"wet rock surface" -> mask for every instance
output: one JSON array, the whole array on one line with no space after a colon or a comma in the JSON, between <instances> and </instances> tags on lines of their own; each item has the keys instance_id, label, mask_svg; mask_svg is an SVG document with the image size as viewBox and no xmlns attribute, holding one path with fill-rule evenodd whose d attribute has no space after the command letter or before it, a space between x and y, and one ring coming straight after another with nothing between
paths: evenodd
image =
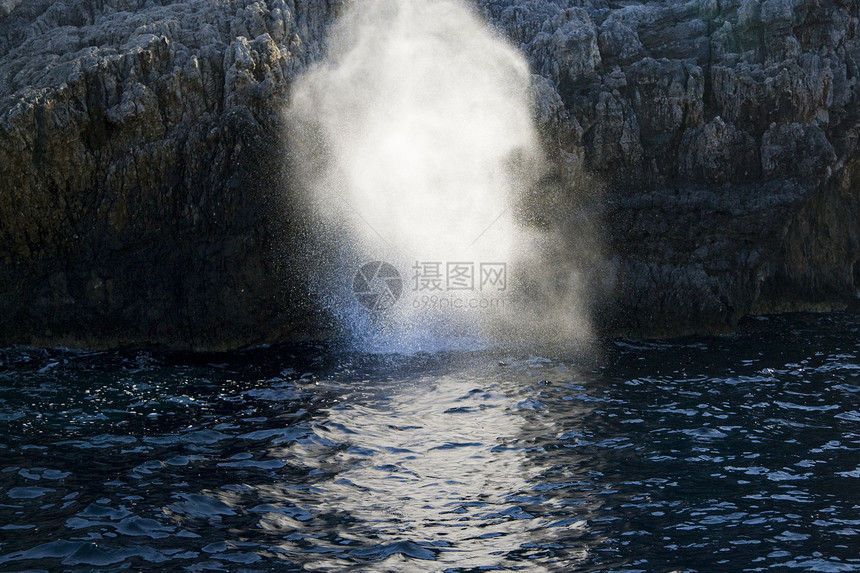
<instances>
[{"instance_id":1,"label":"wet rock surface","mask_svg":"<svg viewBox=\"0 0 860 573\"><path fill-rule=\"evenodd\" d=\"M0 342L100 346L141 344L203 349L228 348L304 335L318 318L311 315L301 271L293 267L289 245L300 239L301 214L291 212L282 109L292 78L322 56L327 26L343 6L337 1L269 0L261 1L11 0L0 6ZM696 0L689 2L524 2L480 0L475 7L527 55L535 76L536 112L554 166L544 184L571 197L549 223L564 231L571 259L588 267L598 322L609 331L656 335L727 331L745 314L849 304L860 289L860 196L858 192L858 2L837 0ZM582 216L602 233L599 257L576 252L592 246L576 238Z\"/></svg>"}]
</instances>

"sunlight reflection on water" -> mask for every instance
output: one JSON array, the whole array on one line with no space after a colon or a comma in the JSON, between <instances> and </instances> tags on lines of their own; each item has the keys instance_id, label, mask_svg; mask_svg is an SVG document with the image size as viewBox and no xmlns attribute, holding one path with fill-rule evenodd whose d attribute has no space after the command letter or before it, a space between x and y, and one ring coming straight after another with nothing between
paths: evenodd
<instances>
[{"instance_id":1,"label":"sunlight reflection on water","mask_svg":"<svg viewBox=\"0 0 860 573\"><path fill-rule=\"evenodd\" d=\"M674 342L609 341L601 358L590 362L562 352L492 351L394 356L366 355L320 346L262 350L217 357L171 356L142 352L93 354L20 348L0 349L0 568L7 570L240 570L477 571L486 569L551 571L732 570L779 567L813 571L860 570L856 551L860 434L860 337L856 319L818 317L771 323L773 332Z\"/></svg>"}]
</instances>

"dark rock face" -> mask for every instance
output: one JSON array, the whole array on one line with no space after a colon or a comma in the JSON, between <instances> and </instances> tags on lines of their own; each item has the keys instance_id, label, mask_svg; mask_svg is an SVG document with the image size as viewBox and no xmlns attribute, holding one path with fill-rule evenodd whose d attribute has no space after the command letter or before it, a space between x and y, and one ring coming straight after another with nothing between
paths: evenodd
<instances>
[{"instance_id":1,"label":"dark rock face","mask_svg":"<svg viewBox=\"0 0 860 573\"><path fill-rule=\"evenodd\" d=\"M858 3L853 1L803 0L652 2L585 2L525 3L489 0L481 3L489 18L525 49L533 66L560 96L559 105L538 107L540 120L567 157L577 158L572 187L598 179L602 187L600 210L610 261L593 269L593 275L614 277L608 288L597 283L599 318L613 330L652 336L728 330L745 314L808 308L832 308L855 301L860 292L857 267L860 254L860 193L857 189L858 86Z\"/></svg>"},{"instance_id":2,"label":"dark rock face","mask_svg":"<svg viewBox=\"0 0 860 573\"><path fill-rule=\"evenodd\" d=\"M331 6L324 2L159 2L129 0L81 1L25 0L0 22L0 94L4 109L0 128L0 344L19 342L97 346L127 344L158 344L194 348L231 347L285 337L303 310L300 285L284 285L278 268L283 224L272 216L283 214L279 194L284 157L279 110L291 77L317 57Z\"/></svg>"},{"instance_id":3,"label":"dark rock face","mask_svg":"<svg viewBox=\"0 0 860 573\"><path fill-rule=\"evenodd\" d=\"M308 333L309 313L300 276L283 244L299 241L300 213L290 212L283 119L280 113L292 78L321 56L326 29L340 8L338 0L157 0L7 0L0 5L0 342L100 346L158 344L195 349L229 348ZM572 260L589 260L598 322L609 331L656 335L728 330L745 314L849 303L860 290L860 157L857 138L860 119L858 2L842 0L694 0L690 2L644 2L479 0L476 8L526 53L535 74L536 114L555 166L547 184L578 198L554 216L572 251L581 248L573 221L584 212L604 233L600 257L571 256Z\"/></svg>"}]
</instances>

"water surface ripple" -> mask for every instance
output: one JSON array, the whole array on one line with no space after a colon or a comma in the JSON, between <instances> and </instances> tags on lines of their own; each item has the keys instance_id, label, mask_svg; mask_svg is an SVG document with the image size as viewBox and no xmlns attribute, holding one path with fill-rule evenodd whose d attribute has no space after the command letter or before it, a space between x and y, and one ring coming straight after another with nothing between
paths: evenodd
<instances>
[{"instance_id":1,"label":"water surface ripple","mask_svg":"<svg viewBox=\"0 0 860 573\"><path fill-rule=\"evenodd\" d=\"M390 356L349 353L330 345L261 349L229 355L181 356L139 351L91 353L15 347L0 350L0 571L88 571L483 571L487 570L570 571L860 571L860 319L850 315L799 316L755 322L737 337L655 342L616 340L605 343L599 357L546 348Z\"/></svg>"}]
</instances>

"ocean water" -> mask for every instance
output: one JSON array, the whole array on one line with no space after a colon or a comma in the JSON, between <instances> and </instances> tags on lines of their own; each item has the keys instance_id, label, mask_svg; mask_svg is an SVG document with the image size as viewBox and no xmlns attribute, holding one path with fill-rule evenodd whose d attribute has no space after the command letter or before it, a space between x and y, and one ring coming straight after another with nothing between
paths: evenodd
<instances>
[{"instance_id":1,"label":"ocean water","mask_svg":"<svg viewBox=\"0 0 860 573\"><path fill-rule=\"evenodd\" d=\"M336 343L260 349L226 355L181 355L142 351L94 353L14 347L0 350L0 571L762 571L860 571L860 316L830 313L752 321L735 336L667 341L608 340L588 356L574 348L508 348L402 356L355 353Z\"/></svg>"}]
</instances>

